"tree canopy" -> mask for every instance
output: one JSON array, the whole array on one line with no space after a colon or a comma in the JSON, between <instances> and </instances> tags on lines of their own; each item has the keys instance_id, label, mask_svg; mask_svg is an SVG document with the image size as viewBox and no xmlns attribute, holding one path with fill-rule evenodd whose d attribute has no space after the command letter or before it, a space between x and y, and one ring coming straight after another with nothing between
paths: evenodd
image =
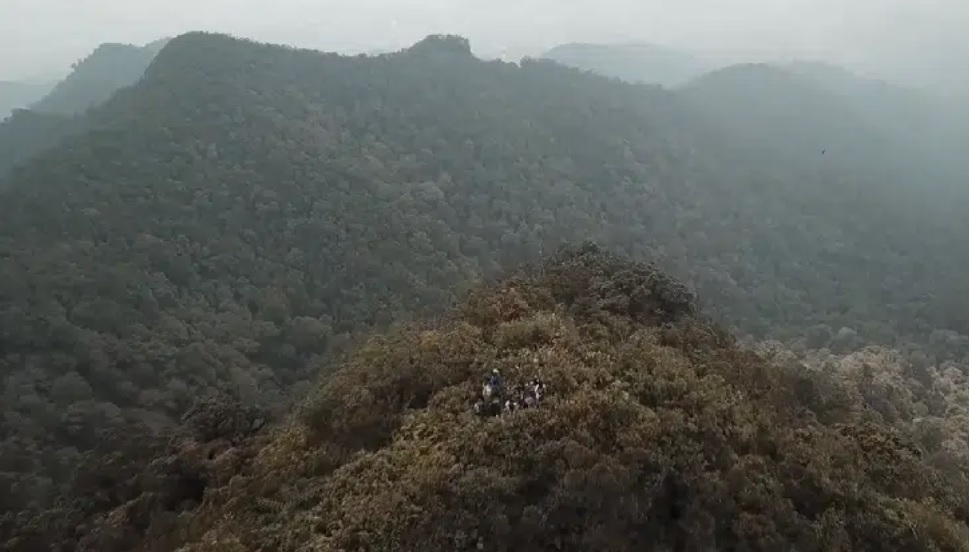
<instances>
[{"instance_id":1,"label":"tree canopy","mask_svg":"<svg viewBox=\"0 0 969 552\"><path fill-rule=\"evenodd\" d=\"M349 57L262 44L195 32L166 43L138 81L82 115L51 145L20 158L0 179L0 353L4 415L0 422L0 514L47 506L74 478L76 467L102 440L102 433L131 427L171 428L198 399L225 394L244 404L280 413L367 332L451 306L473 286L524 262L537 260L561 244L591 239L635 260L650 259L697 294L705 311L739 335L809 341L818 348L855 349L867 343L922 343L942 360L966 359L969 295L965 291L969 221L957 192L910 181L911 174L873 169L870 161L825 167L820 159L772 159L749 142L740 147L732 125L715 123L688 93L617 82L541 60L512 64L476 60L460 37L433 37L400 54Z\"/></svg>"},{"instance_id":2,"label":"tree canopy","mask_svg":"<svg viewBox=\"0 0 969 552\"><path fill-rule=\"evenodd\" d=\"M544 264L475 291L452 316L433 324L413 325L374 338L312 392L293 421L265 434L230 441L231 433L196 432L159 451L144 476L133 477L139 457L132 452L112 456L113 476L100 483L92 477L56 510L42 514L6 544L12 549L131 550L233 551L238 550L642 550L741 549L969 551L969 484L963 454L969 449L950 425L922 426L912 415L923 399L893 392L885 376L846 358L840 370L810 371L797 363L742 350L727 333L704 318L688 288L647 264L631 262L586 245L564 250ZM497 367L511 380L541 375L549 384L549 397L539 407L481 419L469 408L481 378ZM239 427L251 431L250 419L222 412L215 419L244 421Z\"/></svg>"}]
</instances>

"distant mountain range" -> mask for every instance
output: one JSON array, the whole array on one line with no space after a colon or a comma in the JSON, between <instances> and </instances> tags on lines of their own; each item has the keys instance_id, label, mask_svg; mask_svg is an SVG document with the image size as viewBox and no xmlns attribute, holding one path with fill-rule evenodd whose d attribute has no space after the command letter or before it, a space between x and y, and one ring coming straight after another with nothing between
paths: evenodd
<instances>
[{"instance_id":1,"label":"distant mountain range","mask_svg":"<svg viewBox=\"0 0 969 552\"><path fill-rule=\"evenodd\" d=\"M877 79L865 77L833 64L803 61L728 64L670 48L647 44L573 44L555 47L540 57L576 68L634 83L654 84L679 89L702 106L700 111L717 118L720 124L730 124L735 135L753 137L760 127L763 132L757 146L767 151L796 144L800 151L826 150L830 160L841 155L861 155L861 151L839 147L850 142L870 146L881 142L883 149L867 151L866 158L886 156L900 166L950 180L963 178L967 172L962 150L969 141L969 104ZM785 130L793 137L797 134L806 141L778 142L775 135ZM916 156L922 164L905 164ZM894 163L882 163L884 171Z\"/></svg>"},{"instance_id":2,"label":"distant mountain range","mask_svg":"<svg viewBox=\"0 0 969 552\"><path fill-rule=\"evenodd\" d=\"M888 421L954 412L931 385L941 375L911 366L891 372L923 383L892 386L860 367L851 387L807 379L793 359L786 377L692 313L701 311L738 335L849 351L871 342L903 347L942 343L952 358L969 358L969 215L963 158L915 96L821 66L744 64L710 68L686 59L625 48L620 65L597 57L599 70L662 86L631 84L541 58L512 63L477 59L464 37L432 36L389 56L345 56L191 32L155 49L109 45L97 49L34 110L21 110L0 126L0 459L0 548L7 550L174 550L194 539L195 549L395 550L552 549L640 550L653 544L673 550L823 548L832 534L844 549L961 550L953 519L966 520L968 489L943 485L935 468L899 469L920 460L887 426L861 422L882 412ZM587 239L630 257L621 263L587 248L469 300L449 322L367 344L350 369L327 378L358 338L425 313L437 313L480 284L566 244ZM555 391L547 411L521 412L496 425L472 418L472 397L492 365L522 378L546 374ZM274 434L259 455L223 453L268 419L259 409L285 411L290 401L313 397L310 434L297 427ZM167 459L140 428L174 426L182 419L213 445L187 446L185 461ZM209 397L234 395L247 410L233 414ZM925 430L934 459L950 445ZM772 407L790 414L780 427ZM68 488L76 500L53 500Z\"/></svg>"},{"instance_id":3,"label":"distant mountain range","mask_svg":"<svg viewBox=\"0 0 969 552\"><path fill-rule=\"evenodd\" d=\"M130 85L140 78L149 64L166 43L168 39L162 39L140 47L128 44L103 44L85 58L75 64L71 73L43 98L30 107L35 110L51 113L72 114L80 113L89 108L104 102L118 89Z\"/></svg>"},{"instance_id":4,"label":"distant mountain range","mask_svg":"<svg viewBox=\"0 0 969 552\"><path fill-rule=\"evenodd\" d=\"M566 65L633 82L671 86L679 85L707 71L714 69L717 65L713 62L694 55L670 48L644 43L610 44L569 43L554 47L540 56Z\"/></svg>"},{"instance_id":5,"label":"distant mountain range","mask_svg":"<svg viewBox=\"0 0 969 552\"><path fill-rule=\"evenodd\" d=\"M57 144L61 139L84 127L77 117L89 109L103 104L117 91L136 82L157 54L169 40L161 39L142 46L123 44L103 44L86 57L74 65L71 74L55 85L27 85L16 83L0 83L0 102L8 101L9 110L5 115L0 103L0 115L9 116L0 125L0 176L21 162Z\"/></svg>"}]
</instances>

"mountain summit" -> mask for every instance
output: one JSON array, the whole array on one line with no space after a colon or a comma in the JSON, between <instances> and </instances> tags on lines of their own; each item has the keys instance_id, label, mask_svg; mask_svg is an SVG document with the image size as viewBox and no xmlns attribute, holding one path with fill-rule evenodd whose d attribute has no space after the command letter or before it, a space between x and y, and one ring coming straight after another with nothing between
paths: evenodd
<instances>
[{"instance_id":1,"label":"mountain summit","mask_svg":"<svg viewBox=\"0 0 969 552\"><path fill-rule=\"evenodd\" d=\"M964 518L969 489L956 473L928 466L911 439L874 415L838 381L791 366L772 365L753 353L741 351L729 336L701 318L689 290L646 264L629 262L588 245L565 250L544 264L477 291L449 320L401 329L371 340L347 364L325 379L290 423L261 436L238 439L237 425L219 424L215 432L177 440L144 470L139 456L115 455L102 487L89 477L84 492L46 516L46 537L71 550L292 551L614 550L857 550L966 551ZM496 369L510 383L538 378L547 383L547 396L534 407L481 418L470 409L485 376ZM125 494L102 495L109 487Z\"/></svg>"},{"instance_id":2,"label":"mountain summit","mask_svg":"<svg viewBox=\"0 0 969 552\"><path fill-rule=\"evenodd\" d=\"M404 51L412 54L435 55L454 55L466 57L473 57L471 46L469 40L463 37L455 35L430 35Z\"/></svg>"},{"instance_id":3,"label":"mountain summit","mask_svg":"<svg viewBox=\"0 0 969 552\"><path fill-rule=\"evenodd\" d=\"M167 44L168 39L161 39L140 47L128 44L107 43L101 45L86 57L73 65L71 73L51 90L47 95L31 106L33 110L49 113L71 115L83 112L108 100L116 91L137 81L158 52Z\"/></svg>"},{"instance_id":4,"label":"mountain summit","mask_svg":"<svg viewBox=\"0 0 969 552\"><path fill-rule=\"evenodd\" d=\"M714 63L696 56L670 48L645 43L605 44L569 43L554 47L541 55L542 59L548 59L569 66L632 82L668 86L677 86L716 67Z\"/></svg>"},{"instance_id":5,"label":"mountain summit","mask_svg":"<svg viewBox=\"0 0 969 552\"><path fill-rule=\"evenodd\" d=\"M136 82L70 120L70 134L35 154L14 147L15 166L0 177L0 403L0 538L63 538L70 550L132 549L151 526L152 543L165 550L164 532L200 543L233 537L253 548L383 548L413 543L420 525L434 546L443 547L446 530L477 532L487 547L526 522L533 527L508 542L608 549L655 537L684 548L716 541L725 548L816 548L818 531L851 550L895 539L904 546L944 541L967 508L938 487L943 480L961 497L958 431L958 373L940 360L969 358L967 204L929 181L914 180L872 160L820 152L825 132L812 130L804 141L766 116L753 136L738 134L752 82L775 83L744 68L697 82L712 94L632 85L544 61L486 62L467 55L464 40L432 38L414 51L378 56L342 56L193 32L166 44ZM735 347L713 325L697 320L694 299L671 276L695 289L710 316L729 324L733 335L845 352L876 341L913 348L926 341L938 367L897 369L906 386L891 387L859 368L851 383L804 382ZM634 260L651 259L662 271L584 249L489 291L427 333L393 334L360 351L364 337L442 312L469 291L562 245L588 239ZM485 421L473 416L483 377L496 365L513 384L549 383L540 407ZM785 121L834 125L829 106L813 91L769 107ZM268 432L264 423L306 396L319 373L324 380L302 421ZM16 122L46 137L60 127L59 119L20 117ZM805 79L783 78L767 90L798 91ZM343 356L360 350L354 364L326 380ZM590 492L622 488L618 503ZM590 514L596 507L615 516L615 523ZM781 144L781 157L759 145ZM523 448L523 463L506 455Z\"/></svg>"}]
</instances>

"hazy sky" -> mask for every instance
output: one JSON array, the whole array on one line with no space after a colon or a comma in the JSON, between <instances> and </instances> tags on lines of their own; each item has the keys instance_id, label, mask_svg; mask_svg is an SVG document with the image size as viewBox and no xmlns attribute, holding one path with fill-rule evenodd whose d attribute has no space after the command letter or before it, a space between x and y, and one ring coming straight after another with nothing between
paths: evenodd
<instances>
[{"instance_id":1,"label":"hazy sky","mask_svg":"<svg viewBox=\"0 0 969 552\"><path fill-rule=\"evenodd\" d=\"M969 39L960 37L969 26L969 0L401 0L358 0L342 2L319 0L0 0L0 79L14 79L61 72L102 42L142 43L192 30L221 31L257 39L331 50L391 49L406 46L430 33L451 32L469 37L477 53L489 53L503 48L536 50L566 41L642 40L709 51L745 54L813 55L843 62L890 59L915 69L932 70L943 57L967 61Z\"/></svg>"}]
</instances>

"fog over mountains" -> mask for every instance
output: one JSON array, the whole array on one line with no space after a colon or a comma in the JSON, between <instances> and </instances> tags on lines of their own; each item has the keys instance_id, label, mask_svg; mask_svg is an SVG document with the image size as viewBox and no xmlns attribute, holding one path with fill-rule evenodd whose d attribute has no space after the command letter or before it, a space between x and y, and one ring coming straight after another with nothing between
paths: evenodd
<instances>
[{"instance_id":1,"label":"fog over mountains","mask_svg":"<svg viewBox=\"0 0 969 552\"><path fill-rule=\"evenodd\" d=\"M138 21L107 4L91 12L45 0L1 9L39 22L38 37L62 27L38 17L40 6L59 7L80 31L42 48L13 33L22 55L2 54L0 76L31 67L39 75L70 51L74 67L46 85L0 85L9 114L0 124L0 548L13 551L378 550L969 550L969 248L969 114L941 60L958 61L926 47L919 58L936 69L917 74L899 58L897 79L858 68L857 60L901 38L872 39L873 30L906 24L864 19L865 8L812 4L709 5L691 28L682 12L606 2L583 17L546 3L483 7L428 2L405 9L370 0L326 21L317 5L282 0L272 14L254 3L183 6L148 2ZM251 37L290 33L275 44L210 31L249 28ZM917 14L886 3L886 13L908 14L912 32L929 32ZM853 50L836 16L870 39ZM291 46L342 42L353 54ZM824 56L810 37L841 37ZM763 37L761 53L741 37ZM784 24L799 18L814 35ZM936 5L958 21L960 7Z\"/></svg>"},{"instance_id":2,"label":"fog over mountains","mask_svg":"<svg viewBox=\"0 0 969 552\"><path fill-rule=\"evenodd\" d=\"M136 14L127 10L120 0L103 1L97 8L65 0L38 0L27 3L9 3L0 9L0 80L57 79L69 69L70 64L105 42L144 44L163 36L173 36L194 29L205 29L297 46L344 52L391 51L409 46L430 33L456 33L470 38L478 55L487 57L506 50L535 56L555 46L572 42L607 44L644 42L729 62L795 58L827 61L900 82L938 89L967 91L965 68L969 59L969 41L963 31L969 24L969 8L960 0L937 0L915 3L898 0L866 0L854 2L786 0L779 2L760 0L734 0L727 2L688 0L674 5L656 0L639 1L615 0L571 2L568 9L551 0L482 3L418 0L401 3L377 0L349 3L281 0L270 5L252 0L229 2L218 0L196 2L145 0Z\"/></svg>"}]
</instances>

